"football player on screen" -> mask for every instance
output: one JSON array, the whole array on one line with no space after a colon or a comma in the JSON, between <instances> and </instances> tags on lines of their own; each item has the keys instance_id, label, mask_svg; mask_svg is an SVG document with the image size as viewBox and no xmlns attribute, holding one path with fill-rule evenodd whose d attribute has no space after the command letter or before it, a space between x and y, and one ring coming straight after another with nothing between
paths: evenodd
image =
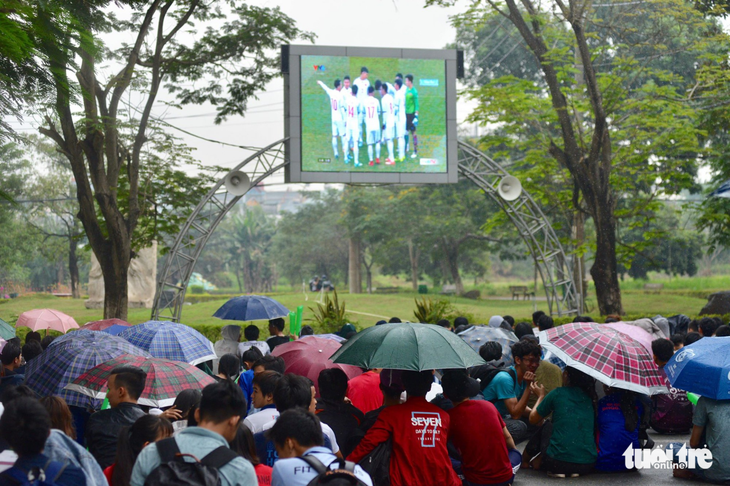
<instances>
[{"instance_id":1,"label":"football player on screen","mask_svg":"<svg viewBox=\"0 0 730 486\"><path fill-rule=\"evenodd\" d=\"M401 78L395 78L395 84L396 88L394 98L396 108L395 109L396 116L395 123L395 135L398 141L398 161L401 162L405 160L406 146L406 136L407 132L406 127L407 123L406 114L406 89Z\"/></svg>"},{"instance_id":2,"label":"football player on screen","mask_svg":"<svg viewBox=\"0 0 730 486\"><path fill-rule=\"evenodd\" d=\"M358 97L361 104L364 104L368 96L368 88L370 87L370 83L368 79L369 72L368 68L363 66L361 69L360 76L353 81L353 86L358 86ZM359 124L359 136L358 140L359 146L362 146L363 140L362 133L362 126L364 122L364 113L362 113L360 117Z\"/></svg>"},{"instance_id":3,"label":"football player on screen","mask_svg":"<svg viewBox=\"0 0 730 486\"><path fill-rule=\"evenodd\" d=\"M414 78L412 74L407 74L405 78L406 89L405 94L405 103L406 129L412 134L413 142L413 151L410 157L414 159L417 157L418 147L418 141L416 133L418 122L418 116L419 106L418 93L414 86L413 82ZM408 137L406 133L406 146L408 143Z\"/></svg>"},{"instance_id":4,"label":"football player on screen","mask_svg":"<svg viewBox=\"0 0 730 486\"><path fill-rule=\"evenodd\" d=\"M363 110L362 106L358 98L358 85L353 85L351 95L346 99L347 107L346 127L347 141L347 147L352 149L354 157L354 166L358 167L362 165L359 161L359 156L358 139L360 120ZM349 161L346 156L345 163Z\"/></svg>"},{"instance_id":5,"label":"football player on screen","mask_svg":"<svg viewBox=\"0 0 730 486\"><path fill-rule=\"evenodd\" d=\"M379 115L381 106L379 101L374 95L375 89L371 85L367 89L368 95L363 105L365 116L367 146L370 166L374 165L373 145L375 145L375 163L380 164L381 142L380 116Z\"/></svg>"},{"instance_id":6,"label":"football player on screen","mask_svg":"<svg viewBox=\"0 0 730 486\"><path fill-rule=\"evenodd\" d=\"M382 140L386 142L388 153L388 157L385 161L385 165L395 165L394 154L394 144L396 117L396 106L394 98L389 92L389 85L385 83L380 85L381 99L381 110L383 117L383 125Z\"/></svg>"},{"instance_id":7,"label":"football player on screen","mask_svg":"<svg viewBox=\"0 0 730 486\"><path fill-rule=\"evenodd\" d=\"M335 159L339 159L338 144L338 137L340 137L342 146L343 156L347 157L347 151L345 125L345 109L344 94L342 88L342 84L339 79L335 79L334 84L334 89L330 89L326 84L319 80L317 82L325 91L329 97L330 102L332 125L332 145Z\"/></svg>"}]
</instances>

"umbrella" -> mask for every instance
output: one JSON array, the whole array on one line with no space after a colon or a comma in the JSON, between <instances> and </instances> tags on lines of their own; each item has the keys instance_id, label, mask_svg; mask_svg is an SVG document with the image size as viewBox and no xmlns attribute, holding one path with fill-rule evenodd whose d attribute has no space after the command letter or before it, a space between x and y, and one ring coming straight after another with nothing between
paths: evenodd
<instances>
[{"instance_id":1,"label":"umbrella","mask_svg":"<svg viewBox=\"0 0 730 486\"><path fill-rule=\"evenodd\" d=\"M350 364L368 369L381 368L419 371L437 369L463 369L486 364L461 338L437 325L413 323L394 323L370 327L357 334L341 347L331 358L335 363Z\"/></svg>"},{"instance_id":2,"label":"umbrella","mask_svg":"<svg viewBox=\"0 0 730 486\"><path fill-rule=\"evenodd\" d=\"M491 327L483 325L478 325L470 328L458 334L472 349L478 353L481 346L490 341L498 342L502 347L502 361L509 365L513 364L510 346L519 340L514 333L498 327Z\"/></svg>"},{"instance_id":3,"label":"umbrella","mask_svg":"<svg viewBox=\"0 0 730 486\"><path fill-rule=\"evenodd\" d=\"M132 365L140 368L147 373L145 388L138 402L142 405L156 407L167 407L172 405L180 392L187 389L201 389L210 384L215 383L214 379L194 366L184 362L145 357L128 354L122 354L92 368L78 377L71 383L66 385L65 389L85 395L94 399L104 399L107 392L107 380L112 369L121 365Z\"/></svg>"},{"instance_id":4,"label":"umbrella","mask_svg":"<svg viewBox=\"0 0 730 486\"><path fill-rule=\"evenodd\" d=\"M120 334L122 332L128 329L128 326L121 325L117 324L110 326L100 331L111 335L116 336Z\"/></svg>"},{"instance_id":5,"label":"umbrella","mask_svg":"<svg viewBox=\"0 0 730 486\"><path fill-rule=\"evenodd\" d=\"M16 332L14 327L13 327L8 323L1 319L0 320L0 338L4 340L10 339L16 336Z\"/></svg>"},{"instance_id":6,"label":"umbrella","mask_svg":"<svg viewBox=\"0 0 730 486\"><path fill-rule=\"evenodd\" d=\"M280 303L270 297L254 295L247 295L232 298L215 312L214 317L226 320L246 321L261 320L268 320L276 318L288 316L290 311Z\"/></svg>"},{"instance_id":7,"label":"umbrella","mask_svg":"<svg viewBox=\"0 0 730 486\"><path fill-rule=\"evenodd\" d=\"M722 400L730 400L730 337L711 337L702 339L682 348L669 360L664 369L670 382L673 387L713 399Z\"/></svg>"},{"instance_id":8,"label":"umbrella","mask_svg":"<svg viewBox=\"0 0 730 486\"><path fill-rule=\"evenodd\" d=\"M277 346L271 354L283 358L286 365L286 372L306 377L313 381L315 385L317 396L319 396L318 379L320 372L325 369L338 368L344 371L350 380L362 374L362 370L358 367L345 364L334 364L330 358L342 345L334 340L313 336Z\"/></svg>"},{"instance_id":9,"label":"umbrella","mask_svg":"<svg viewBox=\"0 0 730 486\"><path fill-rule=\"evenodd\" d=\"M121 332L118 336L150 353L153 357L185 362L194 365L207 361L217 359L213 346L210 340L194 329L183 324L166 321L150 321L131 327Z\"/></svg>"},{"instance_id":10,"label":"umbrella","mask_svg":"<svg viewBox=\"0 0 730 486\"><path fill-rule=\"evenodd\" d=\"M344 343L347 339L343 337L333 333L328 333L326 334L321 334L313 335L315 337L333 340L339 343ZM308 337L311 337L312 335L304 335L306 336L301 336L300 339Z\"/></svg>"},{"instance_id":11,"label":"umbrella","mask_svg":"<svg viewBox=\"0 0 730 486\"><path fill-rule=\"evenodd\" d=\"M27 327L34 331L50 329L65 333L72 329L80 328L75 320L70 316L54 309L37 309L25 312L20 315L16 323L16 327Z\"/></svg>"},{"instance_id":12,"label":"umbrella","mask_svg":"<svg viewBox=\"0 0 730 486\"><path fill-rule=\"evenodd\" d=\"M86 371L104 362L123 354L130 354L149 357L147 353L120 338L103 333L87 331L76 331L56 340L40 355L28 363L25 373L25 384L42 396L56 395L62 398L70 405L85 407L95 404L91 398L74 391L65 390L64 387Z\"/></svg>"},{"instance_id":13,"label":"umbrella","mask_svg":"<svg viewBox=\"0 0 730 486\"><path fill-rule=\"evenodd\" d=\"M666 392L666 387L652 356L641 343L615 329L594 323L571 323L540 332L540 343L544 349L552 352L569 366L581 371L609 386L649 395Z\"/></svg>"},{"instance_id":14,"label":"umbrella","mask_svg":"<svg viewBox=\"0 0 730 486\"><path fill-rule=\"evenodd\" d=\"M620 322L605 324L605 326L609 327L629 336L640 343L653 355L652 346L652 335L641 327L635 326Z\"/></svg>"},{"instance_id":15,"label":"umbrella","mask_svg":"<svg viewBox=\"0 0 730 486\"><path fill-rule=\"evenodd\" d=\"M115 318L107 319L95 321L88 322L79 328L82 329L94 331L102 331L112 326L116 325L128 327L132 325L121 319Z\"/></svg>"}]
</instances>

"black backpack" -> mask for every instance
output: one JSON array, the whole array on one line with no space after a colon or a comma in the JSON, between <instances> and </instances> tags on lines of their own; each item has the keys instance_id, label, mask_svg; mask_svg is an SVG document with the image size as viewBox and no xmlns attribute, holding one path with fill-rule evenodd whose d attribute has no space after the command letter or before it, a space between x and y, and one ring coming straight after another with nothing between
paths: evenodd
<instances>
[{"instance_id":1,"label":"black backpack","mask_svg":"<svg viewBox=\"0 0 730 486\"><path fill-rule=\"evenodd\" d=\"M390 462L392 451L392 438L389 438L387 441L379 444L358 463L362 469L366 471L370 476L374 485L379 486L390 486Z\"/></svg>"},{"instance_id":2,"label":"black backpack","mask_svg":"<svg viewBox=\"0 0 730 486\"><path fill-rule=\"evenodd\" d=\"M221 483L218 470L226 464L239 456L226 446L221 446L211 452L201 460L190 454L182 454L174 438L168 438L155 443L162 463L150 473L144 482L144 486L219 486ZM185 456L194 458L196 462L188 462L184 461Z\"/></svg>"},{"instance_id":3,"label":"black backpack","mask_svg":"<svg viewBox=\"0 0 730 486\"><path fill-rule=\"evenodd\" d=\"M338 465L337 469L332 469L326 466L314 456L302 456L301 459L317 472L317 476L312 479L307 486L327 485L338 486L344 485L353 486L368 486L354 474L355 463L341 459L337 459Z\"/></svg>"},{"instance_id":4,"label":"black backpack","mask_svg":"<svg viewBox=\"0 0 730 486\"><path fill-rule=\"evenodd\" d=\"M486 364L470 368L469 373L470 377L475 379L479 382L481 391L484 391L494 378L499 372L507 372L512 378L515 383L517 382L517 376L515 371L501 361L496 364Z\"/></svg>"}]
</instances>

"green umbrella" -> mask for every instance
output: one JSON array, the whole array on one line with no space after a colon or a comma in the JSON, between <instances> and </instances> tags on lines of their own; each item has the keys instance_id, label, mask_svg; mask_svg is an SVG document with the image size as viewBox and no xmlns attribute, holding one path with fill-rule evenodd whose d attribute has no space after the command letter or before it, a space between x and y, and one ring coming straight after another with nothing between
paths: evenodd
<instances>
[{"instance_id":1,"label":"green umbrella","mask_svg":"<svg viewBox=\"0 0 730 486\"><path fill-rule=\"evenodd\" d=\"M345 343L331 358L334 363L349 364L369 369L380 368L419 371L437 369L462 369L485 364L480 356L458 336L437 325L410 323L394 323L371 327L357 334Z\"/></svg>"},{"instance_id":2,"label":"green umbrella","mask_svg":"<svg viewBox=\"0 0 730 486\"><path fill-rule=\"evenodd\" d=\"M0 318L0 338L5 339L3 340L8 340L16 336L15 328Z\"/></svg>"}]
</instances>

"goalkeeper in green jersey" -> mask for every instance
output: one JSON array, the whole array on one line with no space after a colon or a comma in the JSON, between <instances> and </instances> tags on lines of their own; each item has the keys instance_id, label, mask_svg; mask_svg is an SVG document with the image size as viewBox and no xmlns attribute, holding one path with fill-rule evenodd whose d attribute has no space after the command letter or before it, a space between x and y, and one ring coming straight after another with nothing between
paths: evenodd
<instances>
[{"instance_id":1,"label":"goalkeeper in green jersey","mask_svg":"<svg viewBox=\"0 0 730 486\"><path fill-rule=\"evenodd\" d=\"M414 159L417 157L418 147L418 139L416 133L418 122L419 102L418 97L418 93L414 86L413 82L414 78L412 74L406 74L405 79L406 88L405 97L406 127L407 131L411 132L413 140L413 151L410 157ZM405 138L407 148L408 142L408 135Z\"/></svg>"}]
</instances>

